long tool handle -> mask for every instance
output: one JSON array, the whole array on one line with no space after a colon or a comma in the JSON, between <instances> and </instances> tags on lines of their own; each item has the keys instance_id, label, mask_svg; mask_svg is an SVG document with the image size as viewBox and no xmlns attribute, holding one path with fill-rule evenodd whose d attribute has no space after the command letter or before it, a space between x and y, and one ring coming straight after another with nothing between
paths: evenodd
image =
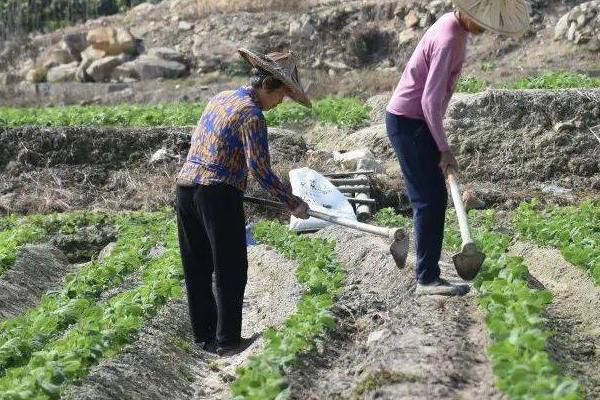
<instances>
[{"instance_id":1,"label":"long tool handle","mask_svg":"<svg viewBox=\"0 0 600 400\"><path fill-rule=\"evenodd\" d=\"M397 228L389 228L374 226L349 219L340 217L326 213L309 209L308 214L313 217L333 223L380 236L396 240L404 236L404 230ZM248 196L244 196L244 200L250 202L279 209L284 209L286 208L284 204L276 201Z\"/></svg>"},{"instance_id":2,"label":"long tool handle","mask_svg":"<svg viewBox=\"0 0 600 400\"><path fill-rule=\"evenodd\" d=\"M456 177L456 173L453 168L448 168L447 173L447 178L450 188L453 201L457 216L461 234L462 241L464 246L469 243L473 243L468 222L467 214L463 203L460 191L458 180Z\"/></svg>"},{"instance_id":3,"label":"long tool handle","mask_svg":"<svg viewBox=\"0 0 600 400\"><path fill-rule=\"evenodd\" d=\"M386 237L394 240L398 238L398 232L403 230L399 229L380 227L363 223L349 219L309 209L308 214L313 217L330 222L334 224L340 225L380 236Z\"/></svg>"}]
</instances>

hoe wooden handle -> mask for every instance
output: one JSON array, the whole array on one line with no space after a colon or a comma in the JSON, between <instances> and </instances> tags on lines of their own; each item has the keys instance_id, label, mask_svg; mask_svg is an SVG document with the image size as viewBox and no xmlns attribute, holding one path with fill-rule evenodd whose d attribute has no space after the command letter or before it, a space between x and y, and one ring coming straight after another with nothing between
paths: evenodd
<instances>
[{"instance_id":1,"label":"hoe wooden handle","mask_svg":"<svg viewBox=\"0 0 600 400\"><path fill-rule=\"evenodd\" d=\"M447 169L447 179L449 184L454 205L456 212L461 234L463 244L463 248L466 244L473 243L468 222L467 214L463 203L460 191L458 180L456 176L456 171L451 167Z\"/></svg>"}]
</instances>

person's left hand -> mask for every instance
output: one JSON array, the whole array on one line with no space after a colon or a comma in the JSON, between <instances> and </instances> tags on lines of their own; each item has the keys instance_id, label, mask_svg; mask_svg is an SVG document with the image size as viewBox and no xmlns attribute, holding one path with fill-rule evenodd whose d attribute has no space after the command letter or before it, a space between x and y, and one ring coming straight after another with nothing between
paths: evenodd
<instances>
[{"instance_id":1,"label":"person's left hand","mask_svg":"<svg viewBox=\"0 0 600 400\"><path fill-rule=\"evenodd\" d=\"M300 198L296 196L296 200L298 200L299 204L294 209L290 210L292 214L293 215L297 218L303 219L307 219L310 217L308 213L309 207L307 203L305 202Z\"/></svg>"}]
</instances>

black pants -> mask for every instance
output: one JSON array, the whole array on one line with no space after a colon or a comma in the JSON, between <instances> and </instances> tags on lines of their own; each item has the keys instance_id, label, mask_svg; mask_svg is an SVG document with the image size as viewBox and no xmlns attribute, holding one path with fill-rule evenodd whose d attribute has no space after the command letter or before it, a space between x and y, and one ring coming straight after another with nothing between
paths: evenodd
<instances>
[{"instance_id":1,"label":"black pants","mask_svg":"<svg viewBox=\"0 0 600 400\"><path fill-rule=\"evenodd\" d=\"M243 193L234 187L224 184L217 184L209 186L177 187L177 218L180 249L183 265L192 327L196 342L216 339L219 345L234 345L240 342L242 315L242 307L248 269L243 202ZM213 271L215 281L213 290Z\"/></svg>"},{"instance_id":2,"label":"black pants","mask_svg":"<svg viewBox=\"0 0 600 400\"><path fill-rule=\"evenodd\" d=\"M439 167L440 153L425 121L395 115L388 112L386 116L387 132L401 166L413 212L416 251L417 255L416 266L416 279L422 283L429 283L440 277L440 269L438 263L440 258L443 241L445 217L448 196L443 173Z\"/></svg>"}]
</instances>

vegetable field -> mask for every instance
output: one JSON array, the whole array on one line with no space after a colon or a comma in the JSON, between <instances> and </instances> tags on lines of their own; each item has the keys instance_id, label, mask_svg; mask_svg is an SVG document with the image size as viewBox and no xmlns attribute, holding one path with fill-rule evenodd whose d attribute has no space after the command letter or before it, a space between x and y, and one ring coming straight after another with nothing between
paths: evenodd
<instances>
[{"instance_id":1,"label":"vegetable field","mask_svg":"<svg viewBox=\"0 0 600 400\"><path fill-rule=\"evenodd\" d=\"M151 365L132 364L139 342L153 336L157 350L183 354L180 359L165 361L166 376L173 374L173 398L184 398L191 393L203 393L211 379L219 382L207 398L265 399L302 398L316 395L354 397L383 392L385 399L404 391L400 387L421 387L431 380L421 369L429 356L411 365L412 356L406 355L407 365L384 362L387 356L377 356L384 348L400 362L408 348L418 351L423 345L403 343L402 338L412 330L406 324L413 318L428 318L444 309L474 313L470 315L455 315L426 323L431 332L448 331L430 346L458 346L456 358L465 365L446 365L450 372L462 376L462 385L436 384L429 388L445 399L461 393L468 397L488 394L507 399L584 399L597 392L597 369L570 369L556 348L565 334L555 332L556 294L564 304L565 286L554 294L553 286L545 287L535 279L541 267L530 268L531 251L525 251L522 242L556 251L557 262L598 293L597 274L600 264L596 243L600 237L600 203L587 202L578 207L541 207L532 201L509 213L490 210L471 213L477 239L488 257L468 296L457 299L436 299L434 307L425 300L410 312L400 313L413 289L411 267L399 271L386 254L384 241L334 228L316 236L298 236L277 222L260 222L253 231L261 245L251 250L250 281L257 278L252 269L266 268L281 276L285 267L297 293L288 298L289 313L262 333L261 341L229 366L215 356L192 349L186 314L174 216L171 211L122 213L84 212L19 217L14 215L0 218L1 281L7 281L21 267L28 248L56 242L56 237L75 236L89 229L114 232L101 252L98 246L72 262L70 270L26 309L13 315L4 312L0 325L0 399L110 398L111 389L99 386L126 380L126 371L131 368L144 376L139 382L130 379L126 385L132 392L161 397L154 389L167 384L161 372ZM375 221L381 225L410 226L410 220L388 209L379 212ZM450 253L461 244L453 216L449 211L445 247ZM257 304L245 307L248 314L258 311L271 294L250 289ZM174 313L182 318L164 333L148 335ZM112 362L122 366L109 378L99 378ZM468 358L477 356L490 369L482 372ZM481 330L473 338L459 331L466 325ZM337 376L339 383L325 387L325 379ZM74 249L63 248L66 258L73 260ZM465 348L459 344L463 340L482 347ZM575 333L581 343L592 333ZM359 370L352 369L362 361L367 363ZM5 297L0 310L11 302ZM454 276L450 266L443 273ZM278 302L269 312L284 306ZM265 265L278 259L278 265Z\"/></svg>"}]
</instances>

